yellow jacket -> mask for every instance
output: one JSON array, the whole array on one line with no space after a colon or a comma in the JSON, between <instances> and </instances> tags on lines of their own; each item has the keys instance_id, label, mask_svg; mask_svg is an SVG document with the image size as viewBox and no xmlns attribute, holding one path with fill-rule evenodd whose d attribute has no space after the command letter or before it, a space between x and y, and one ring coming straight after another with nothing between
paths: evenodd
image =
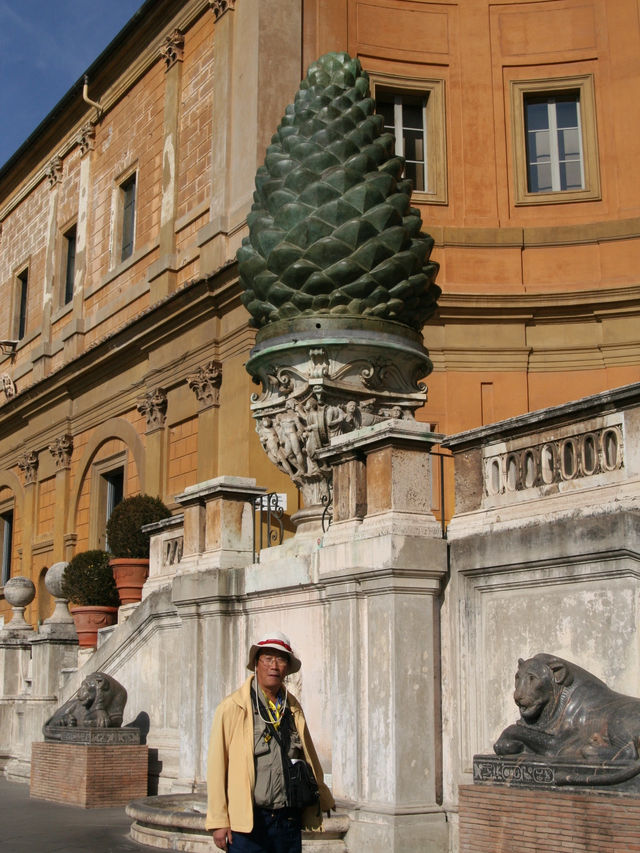
<instances>
[{"instance_id":1,"label":"yellow jacket","mask_svg":"<svg viewBox=\"0 0 640 853\"><path fill-rule=\"evenodd\" d=\"M209 743L207 774L208 806L206 825L207 830L230 827L232 831L249 832L253 829L253 792L255 781L253 715L251 696L251 684L254 676L249 676L242 687L224 699L218 707L214 716ZM308 729L302 709L296 698L289 693L287 699L302 744L306 759L313 769L320 792L320 805L304 809L302 822L305 829L320 829L322 821L322 812L336 807L333 798L323 779L323 772Z\"/></svg>"}]
</instances>

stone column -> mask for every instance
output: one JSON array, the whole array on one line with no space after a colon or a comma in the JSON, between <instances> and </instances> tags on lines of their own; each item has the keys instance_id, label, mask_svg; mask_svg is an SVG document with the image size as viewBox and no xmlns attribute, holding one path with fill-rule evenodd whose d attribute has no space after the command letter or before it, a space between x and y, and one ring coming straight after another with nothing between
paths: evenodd
<instances>
[{"instance_id":1,"label":"stone column","mask_svg":"<svg viewBox=\"0 0 640 853\"><path fill-rule=\"evenodd\" d=\"M159 239L159 258L148 268L147 277L150 284L152 302L160 300L175 289L177 262L175 253L176 247L175 221L177 212L178 186L179 123L180 111L182 69L184 45L184 34L176 29L166 38L161 50L166 66L164 110L164 133L162 175L162 196Z\"/></svg>"},{"instance_id":2,"label":"stone column","mask_svg":"<svg viewBox=\"0 0 640 853\"><path fill-rule=\"evenodd\" d=\"M318 579L326 588L330 645L329 693L342 699L334 704L332 770L334 795L354 806L353 820L348 837L348 846L378 853L410 850L447 851L447 824L442 810L439 623L440 594L447 567L447 547L432 511L430 447L440 440L427 426L408 419L387 421L338 437L319 456L332 465L334 521L325 535L317 557Z\"/></svg>"},{"instance_id":3,"label":"stone column","mask_svg":"<svg viewBox=\"0 0 640 853\"><path fill-rule=\"evenodd\" d=\"M149 495L163 497L165 488L164 474L166 470L167 440L166 429L167 394L164 388L159 387L147 393L137 406L138 411L146 416L145 488Z\"/></svg>"},{"instance_id":4,"label":"stone column","mask_svg":"<svg viewBox=\"0 0 640 853\"><path fill-rule=\"evenodd\" d=\"M199 408L198 417L198 447L197 476L199 483L217 476L218 471L218 452L220 389L222 378L222 366L219 362L211 360L203 367L199 367L197 371L187 377L187 383L196 396Z\"/></svg>"}]
</instances>

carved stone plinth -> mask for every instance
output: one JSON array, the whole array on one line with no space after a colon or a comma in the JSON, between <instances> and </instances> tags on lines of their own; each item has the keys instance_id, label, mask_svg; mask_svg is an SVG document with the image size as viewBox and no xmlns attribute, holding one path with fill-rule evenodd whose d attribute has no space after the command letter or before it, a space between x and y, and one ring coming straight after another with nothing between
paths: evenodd
<instances>
[{"instance_id":1,"label":"carved stone plinth","mask_svg":"<svg viewBox=\"0 0 640 853\"><path fill-rule=\"evenodd\" d=\"M475 755L473 759L473 783L544 789L587 786L591 789L640 792L640 776L636 775L614 785L610 784L613 780L639 770L638 763L631 760L626 761L606 762L548 760L529 754L511 758L492 755Z\"/></svg>"},{"instance_id":2,"label":"carved stone plinth","mask_svg":"<svg viewBox=\"0 0 640 853\"><path fill-rule=\"evenodd\" d=\"M85 727L69 727L65 728L50 726L43 726L43 732L46 742L54 741L62 743L112 745L140 745L140 730L136 728L107 728Z\"/></svg>"},{"instance_id":3,"label":"carved stone plinth","mask_svg":"<svg viewBox=\"0 0 640 853\"><path fill-rule=\"evenodd\" d=\"M252 408L258 434L267 455L301 489L306 508L305 521L314 508L321 513L330 495L332 475L330 466L320 458L319 451L330 445L332 438L391 418L413 420L415 410L426 402L426 386L420 381L431 372L432 366L419 334L400 323L367 319L309 317L273 323L260 331L246 367L256 383L262 385L262 391L252 396Z\"/></svg>"},{"instance_id":4,"label":"carved stone plinth","mask_svg":"<svg viewBox=\"0 0 640 853\"><path fill-rule=\"evenodd\" d=\"M30 794L32 798L76 805L86 808L106 808L123 805L147 794L148 758L148 747L143 745L108 745L37 742L32 744Z\"/></svg>"}]
</instances>

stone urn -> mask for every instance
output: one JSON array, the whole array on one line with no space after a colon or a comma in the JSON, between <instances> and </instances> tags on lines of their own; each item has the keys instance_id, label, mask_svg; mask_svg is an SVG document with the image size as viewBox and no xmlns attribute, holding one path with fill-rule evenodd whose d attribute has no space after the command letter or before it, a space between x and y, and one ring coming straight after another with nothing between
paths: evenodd
<instances>
[{"instance_id":1,"label":"stone urn","mask_svg":"<svg viewBox=\"0 0 640 853\"><path fill-rule=\"evenodd\" d=\"M369 92L369 81L358 60L343 53L328 53L312 65L268 146L264 165L257 171L254 203L248 218L249 234L238 251L239 273L244 290L242 299L258 332L246 369L262 390L253 395L251 404L259 438L267 455L300 489L306 507L292 519L312 533L331 498L332 473L317 453L335 437L392 418L413 420L415 411L426 402L426 386L421 382L433 369L420 335L423 324L435 312L440 289L435 283L438 265L429 259L434 240L422 231L419 211L411 206L412 183L404 178L404 159L395 155L393 135L386 133Z\"/></svg>"}]
</instances>

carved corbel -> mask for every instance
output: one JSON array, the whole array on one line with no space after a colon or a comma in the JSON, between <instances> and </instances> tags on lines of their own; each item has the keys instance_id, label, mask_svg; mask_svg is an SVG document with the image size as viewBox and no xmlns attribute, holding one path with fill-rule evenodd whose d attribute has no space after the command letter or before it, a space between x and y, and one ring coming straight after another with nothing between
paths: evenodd
<instances>
[{"instance_id":1,"label":"carved corbel","mask_svg":"<svg viewBox=\"0 0 640 853\"><path fill-rule=\"evenodd\" d=\"M73 437L69 434L66 434L56 439L48 448L55 460L56 470L68 469L71 464L71 459L73 451Z\"/></svg>"},{"instance_id":2,"label":"carved corbel","mask_svg":"<svg viewBox=\"0 0 640 853\"><path fill-rule=\"evenodd\" d=\"M192 391L194 392L202 409L219 405L219 396L222 377L222 367L220 363L213 360L203 367L199 367L196 373L192 374L187 377L187 382Z\"/></svg>"},{"instance_id":3,"label":"carved corbel","mask_svg":"<svg viewBox=\"0 0 640 853\"><path fill-rule=\"evenodd\" d=\"M52 188L62 180L63 164L61 157L56 155L49 163L46 168L45 174Z\"/></svg>"},{"instance_id":4,"label":"carved corbel","mask_svg":"<svg viewBox=\"0 0 640 853\"><path fill-rule=\"evenodd\" d=\"M81 154L83 156L94 148L95 142L95 128L91 122L87 122L80 130L76 138L76 142L80 148Z\"/></svg>"},{"instance_id":5,"label":"carved corbel","mask_svg":"<svg viewBox=\"0 0 640 853\"><path fill-rule=\"evenodd\" d=\"M216 22L228 11L235 9L235 4L236 0L210 0L210 5L214 13Z\"/></svg>"},{"instance_id":6,"label":"carved corbel","mask_svg":"<svg viewBox=\"0 0 640 853\"><path fill-rule=\"evenodd\" d=\"M2 389L7 399L13 398L16 393L16 388L15 384L7 372L0 375L0 379L2 384Z\"/></svg>"},{"instance_id":7,"label":"carved corbel","mask_svg":"<svg viewBox=\"0 0 640 853\"><path fill-rule=\"evenodd\" d=\"M39 464L38 455L35 451L29 451L19 458L17 464L23 474L25 485L32 484L36 482L38 467Z\"/></svg>"},{"instance_id":8,"label":"carved corbel","mask_svg":"<svg viewBox=\"0 0 640 853\"><path fill-rule=\"evenodd\" d=\"M180 30L176 29L167 36L160 50L162 56L166 64L167 71L177 62L182 62L184 57L184 44L185 40L184 35Z\"/></svg>"},{"instance_id":9,"label":"carved corbel","mask_svg":"<svg viewBox=\"0 0 640 853\"><path fill-rule=\"evenodd\" d=\"M147 431L163 428L166 422L167 400L167 395L165 389L159 387L154 390L147 393L137 406L138 411L145 415L147 426Z\"/></svg>"}]
</instances>

